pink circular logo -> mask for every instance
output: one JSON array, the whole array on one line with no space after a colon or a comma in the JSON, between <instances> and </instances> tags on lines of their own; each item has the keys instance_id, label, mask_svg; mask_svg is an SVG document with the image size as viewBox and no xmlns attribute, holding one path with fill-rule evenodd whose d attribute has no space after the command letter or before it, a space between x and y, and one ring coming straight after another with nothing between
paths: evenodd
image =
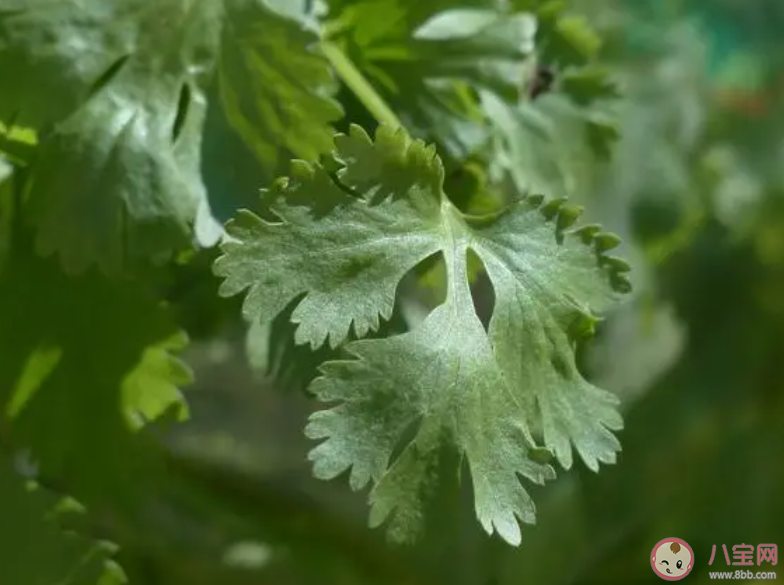
<instances>
[{"instance_id":1,"label":"pink circular logo","mask_svg":"<svg viewBox=\"0 0 784 585\"><path fill-rule=\"evenodd\" d=\"M651 565L655 573L662 579L671 581L683 579L692 569L693 567L694 556L692 548L682 539L672 537L663 539L654 546L651 555Z\"/></svg>"}]
</instances>

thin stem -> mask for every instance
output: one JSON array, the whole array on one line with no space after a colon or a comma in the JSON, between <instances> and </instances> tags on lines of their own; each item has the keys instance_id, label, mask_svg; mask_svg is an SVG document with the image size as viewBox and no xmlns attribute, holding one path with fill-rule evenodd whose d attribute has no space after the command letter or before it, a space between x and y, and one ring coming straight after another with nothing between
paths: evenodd
<instances>
[{"instance_id":1,"label":"thin stem","mask_svg":"<svg viewBox=\"0 0 784 585\"><path fill-rule=\"evenodd\" d=\"M325 40L321 45L323 54L329 59L336 72L346 85L375 118L379 122L395 128L403 126L393 111L349 58L339 47Z\"/></svg>"}]
</instances>

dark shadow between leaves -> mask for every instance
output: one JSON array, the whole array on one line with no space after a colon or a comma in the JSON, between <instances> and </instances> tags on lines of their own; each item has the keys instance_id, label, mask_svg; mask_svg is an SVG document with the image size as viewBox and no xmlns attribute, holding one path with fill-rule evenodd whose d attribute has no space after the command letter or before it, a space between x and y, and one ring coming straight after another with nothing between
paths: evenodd
<instances>
[{"instance_id":1,"label":"dark shadow between leaves","mask_svg":"<svg viewBox=\"0 0 784 585\"><path fill-rule=\"evenodd\" d=\"M172 143L176 143L184 127L186 122L191 100L191 90L189 84L184 83L181 88L178 101L176 115L172 127Z\"/></svg>"},{"instance_id":2,"label":"dark shadow between leaves","mask_svg":"<svg viewBox=\"0 0 784 585\"><path fill-rule=\"evenodd\" d=\"M130 55L123 55L112 63L94 82L91 87L88 94L88 99L97 94L117 76L125 65L130 57Z\"/></svg>"},{"instance_id":3,"label":"dark shadow between leaves","mask_svg":"<svg viewBox=\"0 0 784 585\"><path fill-rule=\"evenodd\" d=\"M468 264L468 269L469 275L473 273L475 277L471 283L471 293L475 311L483 326L487 333L489 330L489 325L494 311L496 299L495 292L492 282L488 275L483 262L477 254L469 248L466 260Z\"/></svg>"}]
</instances>

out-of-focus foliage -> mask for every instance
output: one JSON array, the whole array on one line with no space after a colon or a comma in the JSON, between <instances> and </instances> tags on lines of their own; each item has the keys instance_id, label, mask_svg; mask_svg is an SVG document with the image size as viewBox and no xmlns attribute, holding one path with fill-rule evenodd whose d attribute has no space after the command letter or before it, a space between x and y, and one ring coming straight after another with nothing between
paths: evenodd
<instances>
[{"instance_id":1,"label":"out-of-focus foliage","mask_svg":"<svg viewBox=\"0 0 784 585\"><path fill-rule=\"evenodd\" d=\"M0 559L4 579L13 583L61 583L65 585L77 585L99 582L103 585L119 585L126 582L122 570L108 558L117 548L109 543L93 543L78 534L61 531L55 521L82 512L78 503L67 498L59 499L20 477L15 471L11 462L3 458L0 462L0 511L4 522L14 526L26 526L26 531L13 533L4 531L0 540Z\"/></svg>"},{"instance_id":2,"label":"out-of-focus foliage","mask_svg":"<svg viewBox=\"0 0 784 585\"><path fill-rule=\"evenodd\" d=\"M305 454L313 446L302 434L303 418L317 407L305 393L320 362L343 358L342 349L297 345L291 318L302 297L286 298L279 316L246 326L240 320L239 301L218 298L218 281L209 274L215 250L187 251L164 267L144 267L142 291L94 272L87 295L79 293L84 280L70 280L69 294L51 299L55 286L9 296L0 308L0 447L15 453L15 471L39 477L43 489L27 490L4 455L0 467L0 494L30 507L6 509L0 499L0 533L28 513L31 538L42 553L40 573L30 573L29 548L21 538L2 550L18 564L0 564L0 581L48 585L48 571L71 571L71 582L115 583L112 553L133 584L335 584L579 585L659 582L649 566L653 544L668 536L682 537L696 553L689 581L707 583L709 570L736 570L726 566L720 545L783 543L784 527L784 10L778 0L229 1L221 36L199 58L216 59L209 78L190 68L194 55L174 55L174 85L161 117L174 124L182 75L204 127L181 130L199 138L200 169L187 184L201 198L204 184L211 208L222 219L256 202L258 190L283 170L279 162L292 155L309 156L326 151L324 130L330 120L346 131L349 123L402 122L412 134L434 142L445 163L444 191L458 209L472 213L495 212L515 191L566 195L624 239L623 256L633 265L631 300L604 320L586 324L598 332L593 344L576 344L580 372L592 383L619 395L624 426L618 463L593 474L581 461L544 488L530 488L537 506L536 526L523 525L519 549L488 538L476 521L468 467L459 460L433 472L463 476L462 487L439 492L422 541L408 548L389 547L382 532L367 529L367 495L346 490L345 481L316 482ZM69 160L98 165L95 153L106 153L106 142L62 139L84 132L85 120L108 136L119 128L94 123L113 113L95 101L51 133L35 110L47 90L61 90L60 109L89 98L88 73L76 59L54 67L47 50L59 37L40 37L39 59L31 65L0 56L0 290L24 289L14 252L20 205L66 192L71 211L88 199L150 194L150 176L124 176L121 192L43 184L25 192L16 179L37 172L39 145L68 151ZM430 310L448 295L445 264L426 258L397 284L392 322L381 326L379 338L422 326ZM125 266L103 226L57 239L74 262ZM477 319L488 329L494 311L509 299L468 255L468 274ZM0 0L0 54L21 29L8 26L29 4L44 7L15 23L34 27L40 18L56 27L51 3ZM193 338L185 356L197 375L189 393L190 420L160 438L161 423L185 414L176 386L188 378L169 352L179 349L178 326ZM326 59L301 53L300 67L268 67L278 53L270 38L292 42L321 38ZM106 417L89 420L90 402L64 400L85 375L82 397L94 395L122 435L119 451L91 439L108 427ZM50 491L75 495L89 506L73 528L59 514L40 524ZM151 218L165 218L165 249L194 211L155 208ZM5 364L36 369L15 357L33 347L34 366L56 373L21 382ZM288 112L301 85L316 80L320 98L305 112ZM243 72L259 68L291 91L270 93ZM121 33L94 46L141 43L120 19L113 28ZM45 415L51 437L71 433L67 443L25 433ZM333 80L326 74L330 50L349 57ZM92 23L84 23L70 52L92 46ZM27 73L45 67L50 85L38 92ZM161 19L155 33L159 44L181 34ZM274 26L255 29L247 11L262 10ZM124 2L88 2L103 19ZM156 163L178 148L133 152ZM52 269L58 260L25 262L24 271ZM445 328L431 333L427 347L449 343ZM40 442L32 467L18 449ZM119 52L93 54L89 63L116 62ZM25 99L39 117L13 116ZM107 307L116 301L126 313L114 323ZM329 95L336 96L346 116L334 118ZM327 173L337 173L341 161L321 158ZM439 376L438 363L423 364L428 376ZM133 67L116 77L116 96ZM340 383L339 371L314 388ZM62 216L37 216L33 228ZM383 437L368 436L357 454Z\"/></svg>"}]
</instances>

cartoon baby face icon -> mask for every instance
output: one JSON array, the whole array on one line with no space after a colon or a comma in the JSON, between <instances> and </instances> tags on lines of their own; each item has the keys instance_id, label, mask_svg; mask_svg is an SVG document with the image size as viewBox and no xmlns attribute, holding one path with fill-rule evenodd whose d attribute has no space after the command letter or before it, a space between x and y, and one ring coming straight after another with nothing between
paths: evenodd
<instances>
[{"instance_id":1,"label":"cartoon baby face icon","mask_svg":"<svg viewBox=\"0 0 784 585\"><path fill-rule=\"evenodd\" d=\"M686 576L692 569L694 556L691 547L684 541L678 538L665 538L657 543L654 547L651 554L651 564L654 571L658 576L665 580L679 580Z\"/></svg>"}]
</instances>

